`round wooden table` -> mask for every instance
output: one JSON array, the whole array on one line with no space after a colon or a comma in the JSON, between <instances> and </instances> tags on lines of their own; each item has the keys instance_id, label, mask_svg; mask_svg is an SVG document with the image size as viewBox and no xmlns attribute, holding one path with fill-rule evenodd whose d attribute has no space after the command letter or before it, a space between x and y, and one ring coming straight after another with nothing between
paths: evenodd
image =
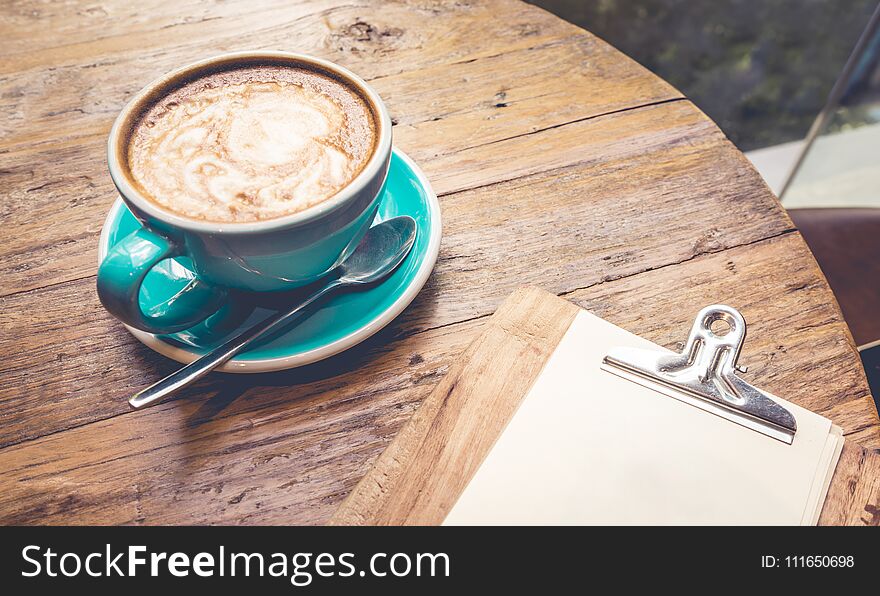
<instances>
[{"instance_id":1,"label":"round wooden table","mask_svg":"<svg viewBox=\"0 0 880 596\"><path fill-rule=\"evenodd\" d=\"M669 348L684 340L695 313L705 304L723 302L741 309L751 327L741 362L749 368L746 380L829 417L846 430L848 440L879 447L878 418L851 337L816 262L780 205L748 162L711 121L675 89L586 31L521 2L376 2L372 7L331 0L291 6L288 1L218 2L157 0L146 5L121 2L92 7L37 3L0 6L0 118L3 190L0 298L2 309L0 412L0 522L11 523L316 523L325 522L505 297L523 284L542 287ZM355 350L309 368L260 376L215 376L160 407L130 413L125 397L177 367L138 343L100 307L95 291L96 247L101 224L116 196L105 166L105 139L117 111L142 85L173 67L219 52L244 49L282 49L310 53L336 61L365 76L385 99L395 122L395 143L421 164L441 198L445 228L440 258L433 276L414 304L387 329Z\"/></svg>"}]
</instances>

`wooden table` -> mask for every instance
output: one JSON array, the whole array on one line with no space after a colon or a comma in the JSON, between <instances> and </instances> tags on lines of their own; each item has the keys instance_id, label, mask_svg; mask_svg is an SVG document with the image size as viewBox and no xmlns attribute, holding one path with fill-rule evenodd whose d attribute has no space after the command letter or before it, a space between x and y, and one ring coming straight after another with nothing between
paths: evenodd
<instances>
[{"instance_id":1,"label":"wooden table","mask_svg":"<svg viewBox=\"0 0 880 596\"><path fill-rule=\"evenodd\" d=\"M681 93L590 34L530 5L508 0L484 2L255 1L153 0L48 5L35 0L0 5L0 175L4 194L0 251L0 371L0 521L7 523L321 523L329 517L505 297L524 283L544 288L669 348L683 341L698 308L720 300L741 309L751 326L742 359L749 381L830 417L845 429L849 441L879 447L878 418L851 338L821 272L783 209L738 149ZM130 413L125 397L177 366L142 346L102 310L95 292L96 248L100 226L115 196L105 165L105 142L112 120L127 98L154 77L176 66L220 52L247 48L303 51L336 61L365 76L385 99L395 122L395 143L422 165L441 198L445 229L439 262L431 279L414 304L386 330L359 348L310 368L258 376L215 376L161 407Z\"/></svg>"}]
</instances>

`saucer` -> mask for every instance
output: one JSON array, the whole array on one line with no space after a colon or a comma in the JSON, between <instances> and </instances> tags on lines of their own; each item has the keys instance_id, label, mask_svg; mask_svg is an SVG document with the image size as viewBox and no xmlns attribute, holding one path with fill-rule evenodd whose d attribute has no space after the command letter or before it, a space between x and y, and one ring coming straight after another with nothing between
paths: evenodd
<instances>
[{"instance_id":1,"label":"saucer","mask_svg":"<svg viewBox=\"0 0 880 596\"><path fill-rule=\"evenodd\" d=\"M410 215L417 223L417 237L411 252L395 272L384 281L367 289L334 295L291 329L253 347L219 367L220 371L236 373L255 373L277 371L310 364L337 354L365 340L383 328L407 307L425 284L437 260L441 235L441 218L438 200L425 176L414 162L398 149L394 148L387 182L374 224L399 215ZM166 335L156 335L125 326L137 339L156 352L182 363L188 363L221 344L226 339L275 312L261 305L261 295L242 293L233 298L239 302L224 310L245 312L228 324L211 325L203 323L185 331ZM141 306L146 310L152 301L165 300L185 286L194 275L188 258L181 257L158 264L145 279L141 295ZM99 242L99 263L111 246L141 226L122 201L117 199L106 218Z\"/></svg>"}]
</instances>

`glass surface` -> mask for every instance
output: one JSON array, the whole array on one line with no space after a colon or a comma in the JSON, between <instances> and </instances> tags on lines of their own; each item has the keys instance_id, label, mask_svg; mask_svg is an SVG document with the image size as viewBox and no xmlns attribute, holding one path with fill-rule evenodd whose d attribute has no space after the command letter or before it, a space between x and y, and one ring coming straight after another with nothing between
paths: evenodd
<instances>
[{"instance_id":1,"label":"glass surface","mask_svg":"<svg viewBox=\"0 0 880 596\"><path fill-rule=\"evenodd\" d=\"M806 152L780 199L787 208L823 207L880 207L880 6L869 24L836 87L839 97L833 91L829 104L818 119L813 131L816 135L811 144L809 137Z\"/></svg>"}]
</instances>

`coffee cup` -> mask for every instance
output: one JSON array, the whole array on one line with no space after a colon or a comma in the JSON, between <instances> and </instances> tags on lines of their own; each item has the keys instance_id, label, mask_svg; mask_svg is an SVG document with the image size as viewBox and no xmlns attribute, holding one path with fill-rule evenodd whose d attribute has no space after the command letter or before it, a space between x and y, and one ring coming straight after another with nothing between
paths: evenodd
<instances>
[{"instance_id":1,"label":"coffee cup","mask_svg":"<svg viewBox=\"0 0 880 596\"><path fill-rule=\"evenodd\" d=\"M123 109L113 125L108 142L109 173L123 201L143 226L112 247L98 268L98 295L109 312L130 326L152 333L172 333L194 326L222 308L237 291L268 292L289 290L317 281L330 272L353 251L373 221L386 180L391 155L392 123L382 100L359 76L326 60L285 52L239 52L211 58L172 71L146 86ZM141 285L148 273L161 261L188 256L195 276L179 293L144 312L140 302Z\"/></svg>"}]
</instances>

